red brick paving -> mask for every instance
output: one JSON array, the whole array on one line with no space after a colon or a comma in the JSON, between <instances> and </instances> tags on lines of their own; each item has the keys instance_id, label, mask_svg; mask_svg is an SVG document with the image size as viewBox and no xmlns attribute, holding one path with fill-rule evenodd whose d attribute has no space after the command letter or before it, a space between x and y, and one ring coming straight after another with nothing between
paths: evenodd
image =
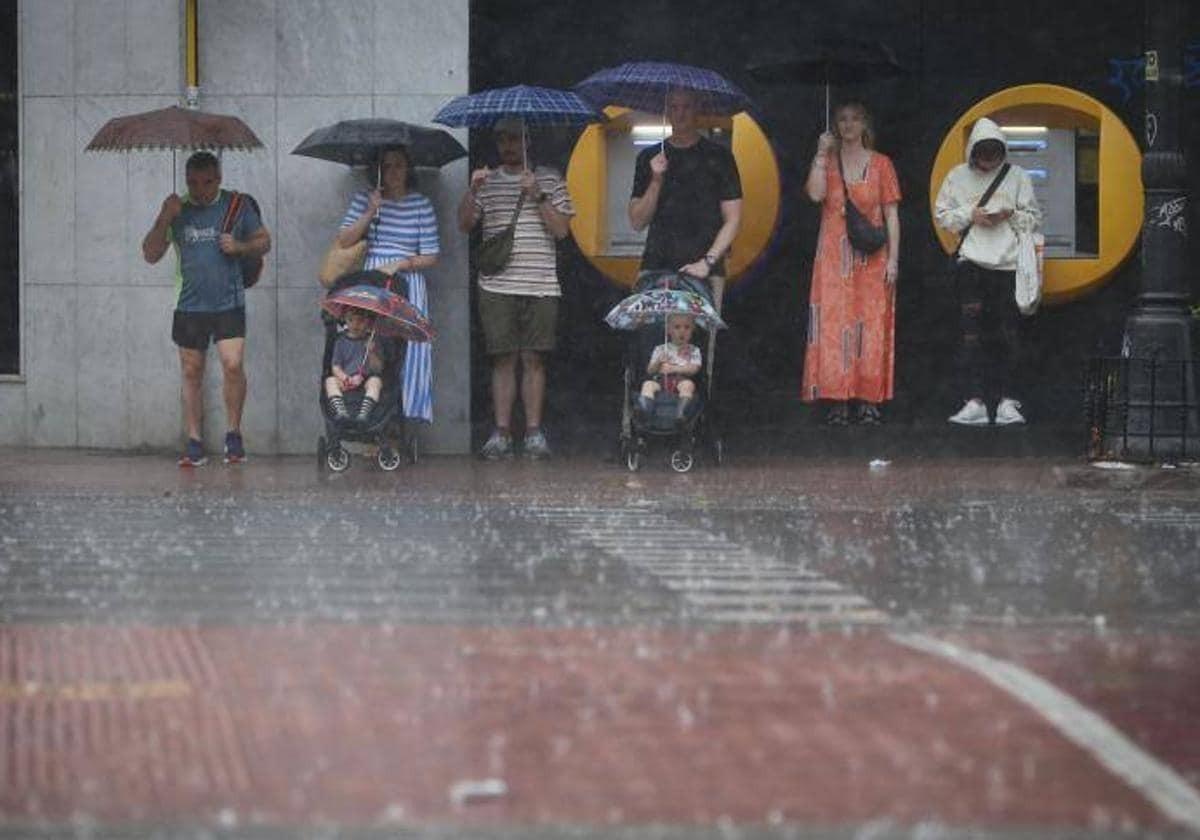
<instances>
[{"instance_id":1,"label":"red brick paving","mask_svg":"<svg viewBox=\"0 0 1200 840\"><path fill-rule=\"evenodd\" d=\"M972 633L947 638L1017 664L1070 691L1073 697L1104 717L1145 750L1167 764L1197 788L1200 784L1200 637L1160 631L1116 631L1027 629L1006 631L1003 635Z\"/></svg>"},{"instance_id":2,"label":"red brick paving","mask_svg":"<svg viewBox=\"0 0 1200 840\"><path fill-rule=\"evenodd\" d=\"M879 634L813 634L772 630L558 629L415 626L312 625L284 627L0 627L0 731L6 733L0 812L5 819L62 818L84 812L102 821L209 821L226 808L249 820L288 824L328 821L369 825L386 816L412 822L586 823L762 823L774 818L810 824L845 824L877 819L983 826L1164 827L1155 809L1026 709L976 677L895 645ZM504 798L455 808L447 793L458 780L504 778L511 792ZM41 686L25 697L14 690L32 680ZM93 685L87 698L77 692L81 682Z\"/></svg>"}]
</instances>

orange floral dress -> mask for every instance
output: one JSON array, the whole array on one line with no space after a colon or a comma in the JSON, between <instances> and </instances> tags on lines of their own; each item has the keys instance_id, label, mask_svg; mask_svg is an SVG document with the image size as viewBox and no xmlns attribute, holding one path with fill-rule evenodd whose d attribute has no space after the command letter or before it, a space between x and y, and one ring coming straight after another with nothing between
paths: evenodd
<instances>
[{"instance_id":1,"label":"orange floral dress","mask_svg":"<svg viewBox=\"0 0 1200 840\"><path fill-rule=\"evenodd\" d=\"M847 238L844 211L844 189L833 155L826 165L826 188L809 300L808 332L803 372L801 398L804 402L859 400L876 404L893 398L894 373L895 285L886 281L887 245L868 257L853 251ZM884 225L883 206L901 201L901 191L891 160L883 154L871 151L864 180L850 183L850 193L858 209L875 225Z\"/></svg>"}]
</instances>

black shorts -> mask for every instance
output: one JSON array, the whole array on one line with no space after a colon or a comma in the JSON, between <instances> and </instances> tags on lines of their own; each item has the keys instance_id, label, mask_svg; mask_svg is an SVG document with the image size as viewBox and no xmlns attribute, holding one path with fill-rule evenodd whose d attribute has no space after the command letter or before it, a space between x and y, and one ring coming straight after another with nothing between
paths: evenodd
<instances>
[{"instance_id":1,"label":"black shorts","mask_svg":"<svg viewBox=\"0 0 1200 840\"><path fill-rule=\"evenodd\" d=\"M188 349L206 350L210 341L220 341L233 338L244 338L246 333L245 322L245 309L241 307L219 312L188 312L177 310L173 313L172 338L177 346Z\"/></svg>"}]
</instances>

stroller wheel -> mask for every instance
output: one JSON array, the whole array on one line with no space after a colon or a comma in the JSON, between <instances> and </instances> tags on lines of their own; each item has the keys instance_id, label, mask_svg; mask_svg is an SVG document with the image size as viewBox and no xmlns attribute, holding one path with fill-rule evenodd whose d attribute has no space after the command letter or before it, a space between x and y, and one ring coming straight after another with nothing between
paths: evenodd
<instances>
[{"instance_id":1,"label":"stroller wheel","mask_svg":"<svg viewBox=\"0 0 1200 840\"><path fill-rule=\"evenodd\" d=\"M401 460L400 454L385 444L380 446L377 455L377 461L379 466L382 470L390 472L395 470L400 466Z\"/></svg>"},{"instance_id":2,"label":"stroller wheel","mask_svg":"<svg viewBox=\"0 0 1200 840\"><path fill-rule=\"evenodd\" d=\"M670 463L673 470L680 473L685 473L691 470L694 463L694 458L690 451L682 450L674 450L671 456Z\"/></svg>"},{"instance_id":3,"label":"stroller wheel","mask_svg":"<svg viewBox=\"0 0 1200 840\"><path fill-rule=\"evenodd\" d=\"M336 473L344 472L349 466L350 462L350 455L348 451L340 445L336 445L327 452L326 459L326 463L330 470Z\"/></svg>"},{"instance_id":4,"label":"stroller wheel","mask_svg":"<svg viewBox=\"0 0 1200 840\"><path fill-rule=\"evenodd\" d=\"M317 448L317 461L318 471L324 468L326 459L327 447L326 439L323 435L318 437Z\"/></svg>"}]
</instances>

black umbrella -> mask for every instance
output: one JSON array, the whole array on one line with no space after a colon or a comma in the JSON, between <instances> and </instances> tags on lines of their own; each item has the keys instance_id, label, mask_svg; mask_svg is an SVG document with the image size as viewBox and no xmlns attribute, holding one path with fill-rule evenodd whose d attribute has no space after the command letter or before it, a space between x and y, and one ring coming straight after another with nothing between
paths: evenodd
<instances>
[{"instance_id":1,"label":"black umbrella","mask_svg":"<svg viewBox=\"0 0 1200 840\"><path fill-rule=\"evenodd\" d=\"M346 120L312 131L291 153L354 166L377 163L379 152L389 147L404 146L413 166L437 168L468 154L466 149L446 130L413 125L402 121L380 118Z\"/></svg>"},{"instance_id":2,"label":"black umbrella","mask_svg":"<svg viewBox=\"0 0 1200 840\"><path fill-rule=\"evenodd\" d=\"M892 50L883 42L840 36L828 36L818 40L812 48L787 54L761 57L747 65L748 72L756 79L768 82L795 82L825 85L826 131L829 129L830 88L832 84L850 84L904 75L908 72L897 60Z\"/></svg>"}]
</instances>

